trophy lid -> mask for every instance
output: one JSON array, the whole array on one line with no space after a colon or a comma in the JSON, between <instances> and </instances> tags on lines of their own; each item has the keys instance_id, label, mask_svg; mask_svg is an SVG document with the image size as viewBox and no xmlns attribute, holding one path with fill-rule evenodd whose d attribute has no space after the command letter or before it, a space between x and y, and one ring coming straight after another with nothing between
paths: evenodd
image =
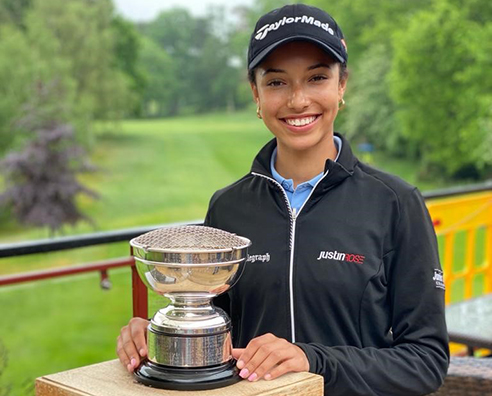
<instances>
[{"instance_id":1,"label":"trophy lid","mask_svg":"<svg viewBox=\"0 0 492 396\"><path fill-rule=\"evenodd\" d=\"M177 226L160 228L142 235L131 240L132 252L136 259L157 265L160 263L168 265L180 265L185 264L195 266L224 265L234 264L244 260L247 254L247 249L251 244L250 240L222 230L205 226Z\"/></svg>"},{"instance_id":2,"label":"trophy lid","mask_svg":"<svg viewBox=\"0 0 492 396\"><path fill-rule=\"evenodd\" d=\"M159 294L170 297L172 293L201 293L206 295L210 298L226 291L236 282L240 275L247 256L247 251L251 243L249 239L215 228L204 226L176 226L162 228L149 232L133 239L130 242L138 273L145 284L151 289Z\"/></svg>"}]
</instances>

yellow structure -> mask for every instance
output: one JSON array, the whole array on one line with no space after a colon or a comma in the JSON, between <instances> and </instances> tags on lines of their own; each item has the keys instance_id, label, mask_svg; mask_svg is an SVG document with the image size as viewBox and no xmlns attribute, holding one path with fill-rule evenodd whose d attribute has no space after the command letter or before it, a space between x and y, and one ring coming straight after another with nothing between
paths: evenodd
<instances>
[{"instance_id":1,"label":"yellow structure","mask_svg":"<svg viewBox=\"0 0 492 396\"><path fill-rule=\"evenodd\" d=\"M446 289L445 299L447 304L467 299L483 294L492 292L492 191L480 192L434 199L428 199L426 203L432 219L438 239L441 262L443 266ZM466 348L457 344L450 344L451 353L466 353ZM489 354L490 350L484 353ZM478 350L478 355L482 354Z\"/></svg>"},{"instance_id":2,"label":"yellow structure","mask_svg":"<svg viewBox=\"0 0 492 396\"><path fill-rule=\"evenodd\" d=\"M474 193L427 200L427 205L438 237L441 260L443 265L446 288L446 303L454 302L469 298L486 293L492 292L492 191Z\"/></svg>"}]
</instances>

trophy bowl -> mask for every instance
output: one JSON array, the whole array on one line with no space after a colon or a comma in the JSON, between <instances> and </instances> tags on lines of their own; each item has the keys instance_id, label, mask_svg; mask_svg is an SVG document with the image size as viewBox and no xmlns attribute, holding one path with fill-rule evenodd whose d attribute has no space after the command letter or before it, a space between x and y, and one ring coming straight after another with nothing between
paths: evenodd
<instances>
[{"instance_id":1,"label":"trophy bowl","mask_svg":"<svg viewBox=\"0 0 492 396\"><path fill-rule=\"evenodd\" d=\"M135 372L137 380L147 385L161 388L190 390L209 389L225 386L240 380L232 357L231 326L230 320L223 310L215 307L211 303L211 299L231 288L240 276L247 256L247 250L251 243L248 239L215 228L203 226L178 226L162 228L149 232L131 240L130 243L139 276L148 288L169 299L170 304L156 312L151 320L147 330L148 358Z\"/></svg>"}]
</instances>

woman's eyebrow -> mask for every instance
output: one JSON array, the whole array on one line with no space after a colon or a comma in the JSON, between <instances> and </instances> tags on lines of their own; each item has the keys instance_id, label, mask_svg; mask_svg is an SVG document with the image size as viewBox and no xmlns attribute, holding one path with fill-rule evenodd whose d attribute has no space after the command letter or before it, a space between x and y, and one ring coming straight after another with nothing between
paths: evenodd
<instances>
[{"instance_id":1,"label":"woman's eyebrow","mask_svg":"<svg viewBox=\"0 0 492 396\"><path fill-rule=\"evenodd\" d=\"M264 76L269 73L285 73L285 70L279 69L270 68L266 70L262 73L262 76Z\"/></svg>"},{"instance_id":2,"label":"woman's eyebrow","mask_svg":"<svg viewBox=\"0 0 492 396\"><path fill-rule=\"evenodd\" d=\"M317 63L307 68L308 71L313 70L319 68L326 68L331 69L331 65L326 63ZM269 68L264 71L263 70L262 76L264 76L269 73L286 73L286 71L282 69Z\"/></svg>"},{"instance_id":3,"label":"woman's eyebrow","mask_svg":"<svg viewBox=\"0 0 492 396\"><path fill-rule=\"evenodd\" d=\"M317 63L317 64L310 66L306 69L309 71L312 70L319 68L326 68L331 69L331 65L324 63Z\"/></svg>"}]
</instances>

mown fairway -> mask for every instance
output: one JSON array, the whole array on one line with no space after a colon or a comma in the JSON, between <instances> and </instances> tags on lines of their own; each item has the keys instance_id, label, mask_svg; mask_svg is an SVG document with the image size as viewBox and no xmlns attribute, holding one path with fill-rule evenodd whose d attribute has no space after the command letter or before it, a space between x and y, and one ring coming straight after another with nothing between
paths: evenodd
<instances>
[{"instance_id":1,"label":"mown fairway","mask_svg":"<svg viewBox=\"0 0 492 396\"><path fill-rule=\"evenodd\" d=\"M95 201L83 198L79 201L84 212L94 220L95 226L85 223L64 231L68 234L203 219L210 197L214 191L232 182L249 171L251 163L257 151L270 139L271 135L252 111L247 113L194 116L163 120L127 121L115 126L100 125L92 158L99 169L96 173L83 176L82 181L101 194L101 198ZM0 396L5 389L7 395L32 395L34 377L114 358L115 340L120 328L131 316L131 286L129 269L110 271L113 288L107 292L100 289L98 275L79 276L50 281L35 282L19 286L0 288ZM45 254L0 260L0 275L43 268L75 264L128 255L128 243L119 243L51 254ZM47 230L24 229L10 221L0 225L0 243L48 237ZM411 164L387 159L378 154L374 158L376 164L389 171L398 169L400 175L411 182L416 183L415 173ZM423 190L437 186L418 184ZM159 305L154 297L153 306Z\"/></svg>"}]
</instances>

